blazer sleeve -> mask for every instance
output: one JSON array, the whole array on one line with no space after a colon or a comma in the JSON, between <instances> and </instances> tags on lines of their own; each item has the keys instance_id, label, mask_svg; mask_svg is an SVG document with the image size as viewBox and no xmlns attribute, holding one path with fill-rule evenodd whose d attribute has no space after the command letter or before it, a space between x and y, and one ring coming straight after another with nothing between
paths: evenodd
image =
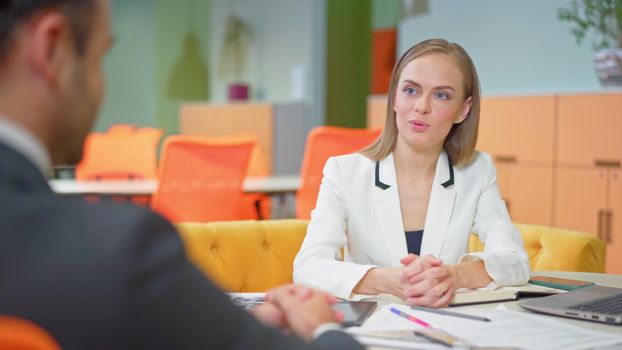
<instances>
[{"instance_id":1,"label":"blazer sleeve","mask_svg":"<svg viewBox=\"0 0 622 350\"><path fill-rule=\"evenodd\" d=\"M312 343L308 343L275 329L264 326L244 310L232 304L228 297L198 271L186 258L180 238L172 226L162 219L153 215L145 215L140 222L136 222L129 235L140 234L128 252L128 264L129 274L127 300L128 307L127 318L131 335L130 348L143 349L347 349L357 350L364 348L346 333L332 335L330 339L322 335Z\"/></svg>"},{"instance_id":2,"label":"blazer sleeve","mask_svg":"<svg viewBox=\"0 0 622 350\"><path fill-rule=\"evenodd\" d=\"M325 165L321 184L315 209L311 212L311 218L304 241L294 261L294 271L293 276L294 282L324 290L340 298L347 299L351 296L354 287L374 265L364 265L341 261L342 257L341 251L347 242L347 205L344 195L343 179L336 158L330 157Z\"/></svg>"},{"instance_id":3,"label":"blazer sleeve","mask_svg":"<svg viewBox=\"0 0 622 350\"><path fill-rule=\"evenodd\" d=\"M479 236L485 247L484 252L467 254L461 257L460 262L482 259L484 263L487 273L493 280L493 285L499 286L518 285L527 283L530 273L530 267L521 236L517 228L511 222L505 203L501 198L498 188L495 166L490 157L485 155L485 181L478 201L472 231Z\"/></svg>"}]
</instances>

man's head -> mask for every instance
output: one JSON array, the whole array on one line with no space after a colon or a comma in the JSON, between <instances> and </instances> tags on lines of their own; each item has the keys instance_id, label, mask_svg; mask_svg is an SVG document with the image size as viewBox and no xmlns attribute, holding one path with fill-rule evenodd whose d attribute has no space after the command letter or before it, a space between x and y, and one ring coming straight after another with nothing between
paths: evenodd
<instances>
[{"instance_id":1,"label":"man's head","mask_svg":"<svg viewBox=\"0 0 622 350\"><path fill-rule=\"evenodd\" d=\"M49 149L54 164L70 164L78 162L81 158L83 141L91 128L102 98L104 89L104 79L102 69L102 61L111 41L109 22L109 0L3 0L0 4L0 115L11 119L33 132Z\"/></svg>"}]
</instances>

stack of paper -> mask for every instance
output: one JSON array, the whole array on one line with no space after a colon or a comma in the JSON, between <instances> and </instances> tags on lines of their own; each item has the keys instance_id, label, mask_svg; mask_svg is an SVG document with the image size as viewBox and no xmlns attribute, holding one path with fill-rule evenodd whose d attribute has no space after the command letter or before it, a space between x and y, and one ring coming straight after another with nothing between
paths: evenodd
<instances>
[{"instance_id":1,"label":"stack of paper","mask_svg":"<svg viewBox=\"0 0 622 350\"><path fill-rule=\"evenodd\" d=\"M364 343L367 336L373 338L374 333L401 330L408 330L412 331L425 328L419 324L412 322L389 311L391 307L396 308L404 312L428 323L432 328L441 329L473 346L482 347L514 347L524 349L548 349L552 348L570 350L588 349L622 344L622 336L585 330L556 320L549 317L517 312L479 309L460 309L459 312L485 317L491 320L490 322L479 321L416 310L402 304L390 304L377 312L368 319L363 327L350 331L359 337ZM422 344L420 339L410 345L420 348ZM437 346L432 343L428 346Z\"/></svg>"}]
</instances>

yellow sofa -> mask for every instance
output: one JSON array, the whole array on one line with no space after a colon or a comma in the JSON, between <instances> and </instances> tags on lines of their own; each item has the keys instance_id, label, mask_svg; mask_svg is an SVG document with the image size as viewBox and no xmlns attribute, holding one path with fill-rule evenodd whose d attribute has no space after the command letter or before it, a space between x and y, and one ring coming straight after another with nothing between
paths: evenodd
<instances>
[{"instance_id":1,"label":"yellow sofa","mask_svg":"<svg viewBox=\"0 0 622 350\"><path fill-rule=\"evenodd\" d=\"M293 260L304 238L308 221L304 220L266 220L264 221L242 221L203 223L183 223L177 225L190 260L201 270L225 290L233 292L260 292L292 281ZM603 272L605 264L605 243L594 236L580 232L534 225L518 224L517 226L521 232L533 271L570 271ZM484 247L475 236L471 236L469 251L481 251Z\"/></svg>"}]
</instances>

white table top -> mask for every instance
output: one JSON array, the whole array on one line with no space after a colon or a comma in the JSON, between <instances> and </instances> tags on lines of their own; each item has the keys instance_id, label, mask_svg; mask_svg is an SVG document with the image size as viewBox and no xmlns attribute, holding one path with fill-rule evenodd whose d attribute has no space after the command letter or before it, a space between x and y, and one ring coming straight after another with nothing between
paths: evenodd
<instances>
[{"instance_id":1,"label":"white table top","mask_svg":"<svg viewBox=\"0 0 622 350\"><path fill-rule=\"evenodd\" d=\"M592 282L602 286L622 288L622 275L578 272L562 272L549 271L545 272L534 272L532 275L548 276L562 278L573 279ZM622 326L618 325L611 325L602 323L586 321L563 317L550 316L545 317L551 317L562 322L566 323L586 329L622 335ZM455 309L471 307L492 309L502 304L509 310L531 313L533 312L521 308L518 304L519 301L513 301L509 302L482 304L451 308Z\"/></svg>"},{"instance_id":2,"label":"white table top","mask_svg":"<svg viewBox=\"0 0 622 350\"><path fill-rule=\"evenodd\" d=\"M471 305L459 307L453 307L449 310L458 310L466 308L494 309L502 305L508 310L533 314L552 319L587 330L607 333L609 334L622 335L622 326L618 325L612 325L601 323L554 316L535 313L521 308L518 304L519 301L508 301L510 302L491 303ZM545 272L536 272L531 275L538 276L536 275L573 279L593 282L599 285L613 287L622 288L622 275L576 272L562 272L549 271ZM380 350L395 349L380 346L368 346L367 350ZM378 300L379 304L376 311L389 302L380 298ZM611 347L598 348L604 350L619 349L622 344Z\"/></svg>"},{"instance_id":3,"label":"white table top","mask_svg":"<svg viewBox=\"0 0 622 350\"><path fill-rule=\"evenodd\" d=\"M52 190L61 195L96 195L111 196L116 195L121 196L152 195L157 188L158 184L157 180L107 181L77 181L73 179L53 179L48 181ZM282 176L254 177L246 178L243 184L244 193L253 193L276 194L295 193L298 189L300 185L300 177L297 175L286 175Z\"/></svg>"}]
</instances>

